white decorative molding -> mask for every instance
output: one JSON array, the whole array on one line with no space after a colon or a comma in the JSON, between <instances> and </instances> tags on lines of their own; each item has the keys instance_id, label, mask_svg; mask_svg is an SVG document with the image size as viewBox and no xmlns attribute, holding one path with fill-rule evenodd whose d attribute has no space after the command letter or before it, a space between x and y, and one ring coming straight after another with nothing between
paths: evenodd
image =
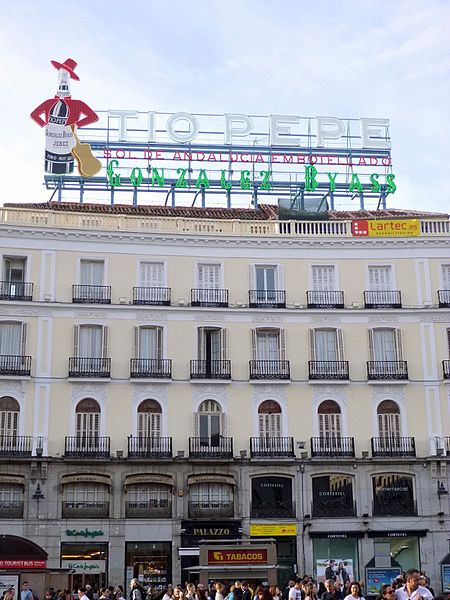
<instances>
[{"instance_id":1,"label":"white decorative molding","mask_svg":"<svg viewBox=\"0 0 450 600\"><path fill-rule=\"evenodd\" d=\"M21 435L24 435L25 429L25 409L26 387L26 381L6 381L1 380L0 383L0 397L9 396L15 399L18 403L20 408L19 417L19 431Z\"/></svg>"},{"instance_id":2,"label":"white decorative molding","mask_svg":"<svg viewBox=\"0 0 450 600\"><path fill-rule=\"evenodd\" d=\"M257 323L282 323L284 322L284 318L282 316L276 315L256 315L252 317L252 322Z\"/></svg>"},{"instance_id":3,"label":"white decorative molding","mask_svg":"<svg viewBox=\"0 0 450 600\"><path fill-rule=\"evenodd\" d=\"M200 404L204 401L209 399L217 401L222 406L222 412L227 412L228 386L225 382L224 384L204 385L192 385L193 412L197 412Z\"/></svg>"},{"instance_id":4,"label":"white decorative molding","mask_svg":"<svg viewBox=\"0 0 450 600\"><path fill-rule=\"evenodd\" d=\"M429 323L433 322L440 323L450 323L450 312L448 311L442 311L444 312L440 312L437 314L425 314L420 316L420 321L423 323Z\"/></svg>"},{"instance_id":5,"label":"white decorative molding","mask_svg":"<svg viewBox=\"0 0 450 600\"><path fill-rule=\"evenodd\" d=\"M195 313L194 316L194 320L199 321L203 321L207 322L212 321L217 322L221 322L225 320L224 316L221 312L220 314L216 313Z\"/></svg>"},{"instance_id":6,"label":"white decorative molding","mask_svg":"<svg viewBox=\"0 0 450 600\"><path fill-rule=\"evenodd\" d=\"M311 317L310 320L311 323L326 324L330 324L341 323L341 317L339 316L316 315Z\"/></svg>"},{"instance_id":7,"label":"white decorative molding","mask_svg":"<svg viewBox=\"0 0 450 600\"><path fill-rule=\"evenodd\" d=\"M313 431L315 436L319 436L318 409L321 403L327 400L333 400L338 404L341 410L341 430L344 437L348 436L348 422L347 401L346 388L342 386L323 385L325 386L318 386L313 388L312 402L313 418Z\"/></svg>"},{"instance_id":8,"label":"white decorative molding","mask_svg":"<svg viewBox=\"0 0 450 600\"><path fill-rule=\"evenodd\" d=\"M135 319L139 321L150 321L148 322L154 321L152 322L159 321L167 321L167 314L162 312L137 311L135 314Z\"/></svg>"},{"instance_id":9,"label":"white decorative molding","mask_svg":"<svg viewBox=\"0 0 450 600\"><path fill-rule=\"evenodd\" d=\"M77 313L77 318L83 318L90 319L88 318L99 319L107 319L108 317L107 313L106 312L94 311L81 311Z\"/></svg>"},{"instance_id":10,"label":"white decorative molding","mask_svg":"<svg viewBox=\"0 0 450 600\"><path fill-rule=\"evenodd\" d=\"M388 315L384 314L382 315L373 315L369 316L368 321L368 323L373 324L395 324L399 322L399 317L396 315Z\"/></svg>"},{"instance_id":11,"label":"white decorative molding","mask_svg":"<svg viewBox=\"0 0 450 600\"><path fill-rule=\"evenodd\" d=\"M287 389L288 385L279 385L261 384L257 386L253 386L253 397L254 403L257 407L262 401L272 399L278 402L287 406Z\"/></svg>"},{"instance_id":12,"label":"white decorative molding","mask_svg":"<svg viewBox=\"0 0 450 600\"><path fill-rule=\"evenodd\" d=\"M107 430L106 425L106 412L107 384L103 382L93 382L86 383L72 382L71 399L70 427L71 435L75 435L75 412L78 402L86 398L91 398L97 401L100 406L100 435L103 436Z\"/></svg>"},{"instance_id":13,"label":"white decorative molding","mask_svg":"<svg viewBox=\"0 0 450 600\"><path fill-rule=\"evenodd\" d=\"M157 401L160 404L162 412L161 419L161 435L164 437L168 435L168 408L167 383L163 381L160 383L156 383L134 384L134 388L132 402L132 413L131 417L133 435L137 435L138 431L137 415L137 411L140 403L145 400L150 399Z\"/></svg>"}]
</instances>

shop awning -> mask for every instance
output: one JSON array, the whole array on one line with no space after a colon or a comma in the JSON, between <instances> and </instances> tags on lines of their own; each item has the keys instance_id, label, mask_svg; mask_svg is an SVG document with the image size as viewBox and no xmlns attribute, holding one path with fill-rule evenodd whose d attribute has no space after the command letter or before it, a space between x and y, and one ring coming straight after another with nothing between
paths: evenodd
<instances>
[{"instance_id":1,"label":"shop awning","mask_svg":"<svg viewBox=\"0 0 450 600\"><path fill-rule=\"evenodd\" d=\"M193 569L201 571L213 571L217 572L228 571L265 571L268 569L273 569L286 568L286 565L275 565L271 564L267 565L213 565L201 566L197 565L193 566L188 566L189 570Z\"/></svg>"},{"instance_id":2,"label":"shop awning","mask_svg":"<svg viewBox=\"0 0 450 600\"><path fill-rule=\"evenodd\" d=\"M235 484L235 479L233 475L226 474L220 473L206 473L204 474L197 474L188 476L187 481L188 486L190 485L202 483L217 483L226 484L234 486Z\"/></svg>"},{"instance_id":3,"label":"shop awning","mask_svg":"<svg viewBox=\"0 0 450 600\"><path fill-rule=\"evenodd\" d=\"M21 475L0 475L0 483L13 484L25 486L25 476Z\"/></svg>"},{"instance_id":4,"label":"shop awning","mask_svg":"<svg viewBox=\"0 0 450 600\"><path fill-rule=\"evenodd\" d=\"M175 485L173 476L164 474L150 473L140 473L138 474L128 475L125 477L123 485L126 487L130 485L141 484L160 484L167 485L172 487Z\"/></svg>"},{"instance_id":5,"label":"shop awning","mask_svg":"<svg viewBox=\"0 0 450 600\"><path fill-rule=\"evenodd\" d=\"M76 473L72 474L63 475L60 480L60 485L61 487L67 484L72 483L97 483L112 487L111 477L108 475L92 473Z\"/></svg>"},{"instance_id":6,"label":"shop awning","mask_svg":"<svg viewBox=\"0 0 450 600\"><path fill-rule=\"evenodd\" d=\"M179 546L178 551L179 556L199 556L199 547L180 547Z\"/></svg>"}]
</instances>

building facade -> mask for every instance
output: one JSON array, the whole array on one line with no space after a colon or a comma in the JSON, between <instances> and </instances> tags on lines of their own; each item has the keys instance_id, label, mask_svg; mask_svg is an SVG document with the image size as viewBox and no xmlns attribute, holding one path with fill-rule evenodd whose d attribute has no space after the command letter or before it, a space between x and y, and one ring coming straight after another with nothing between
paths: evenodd
<instances>
[{"instance_id":1,"label":"building facade","mask_svg":"<svg viewBox=\"0 0 450 600\"><path fill-rule=\"evenodd\" d=\"M430 574L435 591L441 589L441 565L449 551L448 465L450 456L450 223L447 216L395 211L380 213L331 213L329 221L279 221L276 207L261 205L258 210L99 206L53 203L42 205L7 205L0 210L0 532L0 571L7 558L35 560L34 567L68 573L71 583L126 583L135 575L149 584L179 583L200 578L199 549L202 541L276 539L278 580L285 583L294 573L324 576L326 567L369 581L374 569L406 569L417 565ZM418 218L420 230L416 237L359 237L352 235L352 220Z\"/></svg>"}]
</instances>

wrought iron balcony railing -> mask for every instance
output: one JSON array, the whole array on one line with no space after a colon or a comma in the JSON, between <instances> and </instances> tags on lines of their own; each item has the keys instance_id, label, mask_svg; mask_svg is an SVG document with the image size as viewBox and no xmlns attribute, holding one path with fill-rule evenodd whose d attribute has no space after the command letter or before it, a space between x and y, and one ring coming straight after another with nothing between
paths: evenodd
<instances>
[{"instance_id":1,"label":"wrought iron balcony railing","mask_svg":"<svg viewBox=\"0 0 450 600\"><path fill-rule=\"evenodd\" d=\"M402 308L401 292L396 290L371 290L364 292L364 305L366 309Z\"/></svg>"},{"instance_id":2,"label":"wrought iron balcony railing","mask_svg":"<svg viewBox=\"0 0 450 600\"><path fill-rule=\"evenodd\" d=\"M95 285L84 285L76 284L72 286L72 302L74 303L111 304L111 286Z\"/></svg>"},{"instance_id":3,"label":"wrought iron balcony railing","mask_svg":"<svg viewBox=\"0 0 450 600\"><path fill-rule=\"evenodd\" d=\"M228 307L228 297L229 293L227 289L205 289L193 288L191 291L191 306L196 307Z\"/></svg>"},{"instance_id":4,"label":"wrought iron balcony railing","mask_svg":"<svg viewBox=\"0 0 450 600\"><path fill-rule=\"evenodd\" d=\"M128 438L128 458L153 458L157 459L164 458L172 458L172 437L145 437L137 436L137 437L130 435Z\"/></svg>"},{"instance_id":5,"label":"wrought iron balcony railing","mask_svg":"<svg viewBox=\"0 0 450 600\"><path fill-rule=\"evenodd\" d=\"M216 435L209 437L189 437L189 454L190 458L216 458L229 459L233 458L233 438L229 437L224 437L220 435Z\"/></svg>"},{"instance_id":6,"label":"wrought iron balcony railing","mask_svg":"<svg viewBox=\"0 0 450 600\"><path fill-rule=\"evenodd\" d=\"M145 501L126 502L125 507L125 516L128 518L144 518L148 519L167 518L172 518L172 504L164 501L144 500Z\"/></svg>"},{"instance_id":7,"label":"wrought iron balcony railing","mask_svg":"<svg viewBox=\"0 0 450 600\"><path fill-rule=\"evenodd\" d=\"M23 519L24 505L23 501L10 501L4 500L0 502L0 519Z\"/></svg>"},{"instance_id":8,"label":"wrought iron balcony railing","mask_svg":"<svg viewBox=\"0 0 450 600\"><path fill-rule=\"evenodd\" d=\"M286 308L286 290L249 290L249 308Z\"/></svg>"},{"instance_id":9,"label":"wrought iron balcony railing","mask_svg":"<svg viewBox=\"0 0 450 600\"><path fill-rule=\"evenodd\" d=\"M375 437L371 438L371 442L372 456L377 457L416 457L415 437L397 437L393 436L391 437Z\"/></svg>"},{"instance_id":10,"label":"wrought iron balcony railing","mask_svg":"<svg viewBox=\"0 0 450 600\"><path fill-rule=\"evenodd\" d=\"M450 290L438 290L438 298L439 308L450 308Z\"/></svg>"},{"instance_id":11,"label":"wrought iron balcony railing","mask_svg":"<svg viewBox=\"0 0 450 600\"><path fill-rule=\"evenodd\" d=\"M348 361L309 361L308 365L309 369L309 380L349 380L349 365Z\"/></svg>"},{"instance_id":12,"label":"wrought iron balcony railing","mask_svg":"<svg viewBox=\"0 0 450 600\"><path fill-rule=\"evenodd\" d=\"M251 504L250 513L251 518L261 519L270 518L295 518L295 503L291 501L289 502L254 502Z\"/></svg>"},{"instance_id":13,"label":"wrought iron balcony railing","mask_svg":"<svg viewBox=\"0 0 450 600\"><path fill-rule=\"evenodd\" d=\"M327 436L329 437L311 437L311 457L342 458L355 456L354 437Z\"/></svg>"},{"instance_id":14,"label":"wrought iron balcony railing","mask_svg":"<svg viewBox=\"0 0 450 600\"><path fill-rule=\"evenodd\" d=\"M295 457L294 446L294 442L293 437L264 437L250 437L250 455L253 459L255 457L266 458Z\"/></svg>"},{"instance_id":15,"label":"wrought iron balcony railing","mask_svg":"<svg viewBox=\"0 0 450 600\"><path fill-rule=\"evenodd\" d=\"M109 518L109 501L63 501L62 506L62 518L70 519L71 518Z\"/></svg>"},{"instance_id":16,"label":"wrought iron balcony railing","mask_svg":"<svg viewBox=\"0 0 450 600\"><path fill-rule=\"evenodd\" d=\"M190 360L190 379L223 379L227 380L231 379L231 360Z\"/></svg>"},{"instance_id":17,"label":"wrought iron balcony railing","mask_svg":"<svg viewBox=\"0 0 450 600\"><path fill-rule=\"evenodd\" d=\"M367 374L369 380L407 380L408 376L407 361L367 361Z\"/></svg>"},{"instance_id":18,"label":"wrought iron balcony railing","mask_svg":"<svg viewBox=\"0 0 450 600\"><path fill-rule=\"evenodd\" d=\"M110 378L111 372L111 358L105 358L75 357L69 357L69 371L68 376L72 378Z\"/></svg>"},{"instance_id":19,"label":"wrought iron balcony railing","mask_svg":"<svg viewBox=\"0 0 450 600\"><path fill-rule=\"evenodd\" d=\"M0 375L7 375L29 377L31 374L31 356L15 355L0 355Z\"/></svg>"},{"instance_id":20,"label":"wrought iron balcony railing","mask_svg":"<svg viewBox=\"0 0 450 600\"><path fill-rule=\"evenodd\" d=\"M65 436L65 457L82 458L110 458L110 437L90 436Z\"/></svg>"},{"instance_id":21,"label":"wrought iron balcony railing","mask_svg":"<svg viewBox=\"0 0 450 600\"><path fill-rule=\"evenodd\" d=\"M257 380L279 380L290 379L290 362L287 360L249 360L250 372L250 379Z\"/></svg>"},{"instance_id":22,"label":"wrought iron balcony railing","mask_svg":"<svg viewBox=\"0 0 450 600\"><path fill-rule=\"evenodd\" d=\"M307 308L314 308L325 309L332 308L344 308L344 291L330 291L312 290L307 292Z\"/></svg>"},{"instance_id":23,"label":"wrought iron balcony railing","mask_svg":"<svg viewBox=\"0 0 450 600\"><path fill-rule=\"evenodd\" d=\"M444 360L442 361L443 367L443 375L444 379L450 379L450 360Z\"/></svg>"},{"instance_id":24,"label":"wrought iron balcony railing","mask_svg":"<svg viewBox=\"0 0 450 600\"><path fill-rule=\"evenodd\" d=\"M32 301L33 291L33 283L29 282L18 282L0 281L0 300Z\"/></svg>"},{"instance_id":25,"label":"wrought iron balcony railing","mask_svg":"<svg viewBox=\"0 0 450 600\"><path fill-rule=\"evenodd\" d=\"M172 359L156 359L134 358L130 360L130 378L145 378L166 379L170 379L172 376Z\"/></svg>"},{"instance_id":26,"label":"wrought iron balcony railing","mask_svg":"<svg viewBox=\"0 0 450 600\"><path fill-rule=\"evenodd\" d=\"M317 501L318 502L312 501L311 513L313 518L342 517L352 517L356 516L356 504L346 504L345 500L342 500L342 496L336 496L328 495L323 502Z\"/></svg>"},{"instance_id":27,"label":"wrought iron balcony railing","mask_svg":"<svg viewBox=\"0 0 450 600\"><path fill-rule=\"evenodd\" d=\"M133 304L138 305L151 305L170 306L171 300L171 288L161 287L133 287Z\"/></svg>"},{"instance_id":28,"label":"wrought iron balcony railing","mask_svg":"<svg viewBox=\"0 0 450 600\"><path fill-rule=\"evenodd\" d=\"M203 502L189 501L188 506L188 514L189 518L206 519L231 518L234 517L234 506L233 501L229 502L218 500L216 501L212 500Z\"/></svg>"},{"instance_id":29,"label":"wrought iron balcony railing","mask_svg":"<svg viewBox=\"0 0 450 600\"><path fill-rule=\"evenodd\" d=\"M33 437L31 436L3 435L0 435L0 457L29 457L32 455Z\"/></svg>"},{"instance_id":30,"label":"wrought iron balcony railing","mask_svg":"<svg viewBox=\"0 0 450 600\"><path fill-rule=\"evenodd\" d=\"M417 503L411 498L401 498L396 493L382 495L373 502L373 516L417 516Z\"/></svg>"}]
</instances>

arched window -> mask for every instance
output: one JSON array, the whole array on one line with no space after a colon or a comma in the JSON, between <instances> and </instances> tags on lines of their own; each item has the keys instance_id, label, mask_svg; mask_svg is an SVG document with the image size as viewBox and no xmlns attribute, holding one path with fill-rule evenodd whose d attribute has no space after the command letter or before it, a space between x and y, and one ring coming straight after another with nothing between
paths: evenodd
<instances>
[{"instance_id":1,"label":"arched window","mask_svg":"<svg viewBox=\"0 0 450 600\"><path fill-rule=\"evenodd\" d=\"M150 399L146 399L140 403L137 410L138 414L138 437L140 438L161 437L161 420L162 410L160 405L156 400Z\"/></svg>"},{"instance_id":2,"label":"arched window","mask_svg":"<svg viewBox=\"0 0 450 600\"><path fill-rule=\"evenodd\" d=\"M201 438L206 443L214 445L218 445L219 436L223 433L223 415L219 403L213 400L206 400L200 404L196 418L196 436Z\"/></svg>"},{"instance_id":3,"label":"arched window","mask_svg":"<svg viewBox=\"0 0 450 600\"><path fill-rule=\"evenodd\" d=\"M273 437L281 437L281 407L275 400L266 400L260 404L258 408L259 430L259 436L272 438Z\"/></svg>"},{"instance_id":4,"label":"arched window","mask_svg":"<svg viewBox=\"0 0 450 600\"><path fill-rule=\"evenodd\" d=\"M100 407L97 401L90 398L82 399L77 405L76 410L76 434L77 438L90 438L99 436Z\"/></svg>"},{"instance_id":5,"label":"arched window","mask_svg":"<svg viewBox=\"0 0 450 600\"><path fill-rule=\"evenodd\" d=\"M14 398L7 396L0 398L0 436L18 436L18 427L20 408L18 403Z\"/></svg>"},{"instance_id":6,"label":"arched window","mask_svg":"<svg viewBox=\"0 0 450 600\"><path fill-rule=\"evenodd\" d=\"M142 483L140 484L134 484L127 487L126 517L144 517L146 518L171 517L171 506L172 490L170 486L150 483Z\"/></svg>"},{"instance_id":7,"label":"arched window","mask_svg":"<svg viewBox=\"0 0 450 600\"><path fill-rule=\"evenodd\" d=\"M398 406L393 400L384 400L378 405L377 410L379 437L382 438L395 438L400 437L400 411Z\"/></svg>"},{"instance_id":8,"label":"arched window","mask_svg":"<svg viewBox=\"0 0 450 600\"><path fill-rule=\"evenodd\" d=\"M326 400L321 403L318 408L319 426L319 434L320 438L339 438L341 435L341 411L339 406L334 400Z\"/></svg>"},{"instance_id":9,"label":"arched window","mask_svg":"<svg viewBox=\"0 0 450 600\"><path fill-rule=\"evenodd\" d=\"M81 483L69 483L64 486L62 513L63 518L91 517L108 518L109 514L109 505L110 491L107 485L94 482L87 482Z\"/></svg>"}]
</instances>

